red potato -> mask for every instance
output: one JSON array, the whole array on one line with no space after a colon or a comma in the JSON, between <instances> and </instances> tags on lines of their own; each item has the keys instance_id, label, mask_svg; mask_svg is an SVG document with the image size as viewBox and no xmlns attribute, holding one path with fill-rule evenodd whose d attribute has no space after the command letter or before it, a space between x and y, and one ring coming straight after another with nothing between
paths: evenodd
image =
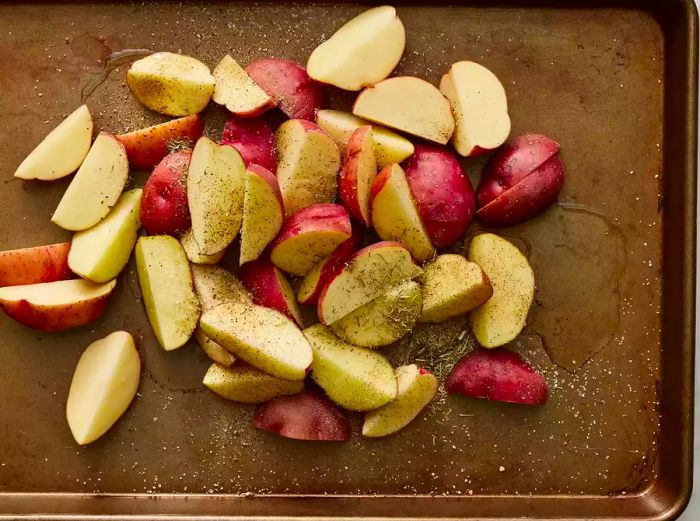
<instances>
[{"instance_id":1,"label":"red potato","mask_svg":"<svg viewBox=\"0 0 700 521\"><path fill-rule=\"evenodd\" d=\"M347 441L350 437L350 424L344 412L319 392L310 389L295 395L278 397L258 407L253 419L253 425L259 429L293 439L309 441Z\"/></svg>"},{"instance_id":2,"label":"red potato","mask_svg":"<svg viewBox=\"0 0 700 521\"><path fill-rule=\"evenodd\" d=\"M504 348L490 349L480 348L463 357L454 367L448 376L445 384L448 392L461 394L472 397L504 402L531 405L539 405L545 403L548 397L548 386L546 380L538 373L518 354Z\"/></svg>"},{"instance_id":3,"label":"red potato","mask_svg":"<svg viewBox=\"0 0 700 521\"><path fill-rule=\"evenodd\" d=\"M0 252L0 287L43 283L64 280L74 277L68 265L68 255L71 243L60 243L50 245L10 250Z\"/></svg>"},{"instance_id":4,"label":"red potato","mask_svg":"<svg viewBox=\"0 0 700 521\"><path fill-rule=\"evenodd\" d=\"M447 247L459 238L465 231L472 219L475 211L475 196L472 186L455 157L445 149L438 146L417 144L413 155L404 162L405 174L419 213L434 246L438 248Z\"/></svg>"},{"instance_id":5,"label":"red potato","mask_svg":"<svg viewBox=\"0 0 700 521\"><path fill-rule=\"evenodd\" d=\"M251 292L255 304L277 310L296 322L298 326L303 327L302 318L291 285L285 274L271 263L268 258L264 257L243 265L239 272L239 278L247 290Z\"/></svg>"},{"instance_id":6,"label":"red potato","mask_svg":"<svg viewBox=\"0 0 700 521\"><path fill-rule=\"evenodd\" d=\"M193 145L202 134L204 129L204 121L198 113L184 117L175 119L170 121L143 129L115 136L124 146L131 167L142 170L149 170L155 167L168 153L169 147L173 141L190 141Z\"/></svg>"},{"instance_id":7,"label":"red potato","mask_svg":"<svg viewBox=\"0 0 700 521\"><path fill-rule=\"evenodd\" d=\"M320 262L305 275L299 287L297 298L300 303L306 305L315 305L319 298L325 287L343 267L347 261L357 249L361 243L364 235L363 231L359 228L353 228L351 237L342 243L325 259Z\"/></svg>"},{"instance_id":8,"label":"red potato","mask_svg":"<svg viewBox=\"0 0 700 521\"><path fill-rule=\"evenodd\" d=\"M485 166L477 190L477 201L479 208L476 215L479 220L486 224L500 226L513 225L527 220L545 209L555 201L563 186L565 175L564 166L558 155L559 144L545 136L536 134L527 134L514 139L496 153Z\"/></svg>"},{"instance_id":9,"label":"red potato","mask_svg":"<svg viewBox=\"0 0 700 521\"><path fill-rule=\"evenodd\" d=\"M83 279L72 279L38 284L15 286L0 288L0 308L9 316L18 322L28 327L42 331L59 331L85 325L97 319L105 311L110 296L116 284L116 279L100 285Z\"/></svg>"},{"instance_id":10,"label":"red potato","mask_svg":"<svg viewBox=\"0 0 700 521\"><path fill-rule=\"evenodd\" d=\"M378 170L375 152L375 141L373 137L372 128L369 124L358 128L352 133L348 142L345 159L338 181L340 198L350 215L366 226L371 225L370 197L372 184L377 175Z\"/></svg>"},{"instance_id":11,"label":"red potato","mask_svg":"<svg viewBox=\"0 0 700 521\"><path fill-rule=\"evenodd\" d=\"M348 213L341 205L325 203L311 206L304 208L293 215L287 220L276 240L272 243L270 256L273 264L282 270L288 273L301 276L306 274L319 262L331 254L340 244L349 239L352 233L352 227Z\"/></svg>"},{"instance_id":12,"label":"red potato","mask_svg":"<svg viewBox=\"0 0 700 521\"><path fill-rule=\"evenodd\" d=\"M228 144L233 146L240 154L246 166L256 164L274 173L277 167L276 142L274 130L268 122L262 119L246 119L232 115L230 115L225 123L222 135L221 144Z\"/></svg>"},{"instance_id":13,"label":"red potato","mask_svg":"<svg viewBox=\"0 0 700 521\"><path fill-rule=\"evenodd\" d=\"M291 119L297 119L314 120L316 110L327 107L327 92L325 87L311 79L308 75L305 68L294 61L276 58L265 58L251 63L245 70L248 74L278 105L284 114Z\"/></svg>"},{"instance_id":14,"label":"red potato","mask_svg":"<svg viewBox=\"0 0 700 521\"><path fill-rule=\"evenodd\" d=\"M192 154L189 150L182 150L168 154L155 168L144 186L140 210L140 217L142 225L150 235L179 235L191 228L191 222L187 197L187 173Z\"/></svg>"}]
</instances>

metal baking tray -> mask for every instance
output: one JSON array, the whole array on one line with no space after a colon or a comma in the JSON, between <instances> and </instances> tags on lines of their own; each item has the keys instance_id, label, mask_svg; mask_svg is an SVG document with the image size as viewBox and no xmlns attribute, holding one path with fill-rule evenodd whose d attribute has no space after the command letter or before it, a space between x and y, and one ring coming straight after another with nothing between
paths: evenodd
<instances>
[{"instance_id":1,"label":"metal baking tray","mask_svg":"<svg viewBox=\"0 0 700 521\"><path fill-rule=\"evenodd\" d=\"M397 72L420 75L435 83L452 62L466 58L484 63L502 79L507 90L514 134L542 132L560 141L568 177L558 205L525 224L502 230L526 251L537 275L537 297L526 330L514 346L549 379L552 395L547 405L535 409L444 395L407 429L387 439L365 440L356 434L349 443L301 443L257 432L249 424L252 408L232 404L203 389L200 382L209 362L194 343L168 354L159 349L143 312L133 264L129 265L104 316L91 326L63 333L41 334L0 316L0 519L237 518L563 519L672 519L684 508L691 490L695 279L697 16L692 0L433 2L400 2L396 4L408 34L407 50ZM132 48L182 51L213 65L227 52L245 64L261 56L279 56L304 61L312 49L348 18L368 6L348 3L117 2L29 3L0 2L0 249L23 247L70 239L48 220L68 182L25 182L11 177L17 165L49 129L86 98L99 128L117 133L163 120L138 106L125 86L126 56L112 53ZM73 442L63 414L71 373L84 346L119 327L135 333L144 365L139 395L124 417L99 441L81 449ZM394 361L417 357L438 369L469 343L464 320L453 320L436 329L421 330L413 341L387 351ZM221 129L222 111L209 109L209 133L215 137ZM474 182L484 159L463 162ZM347 108L351 97L333 92L333 105Z\"/></svg>"}]
</instances>

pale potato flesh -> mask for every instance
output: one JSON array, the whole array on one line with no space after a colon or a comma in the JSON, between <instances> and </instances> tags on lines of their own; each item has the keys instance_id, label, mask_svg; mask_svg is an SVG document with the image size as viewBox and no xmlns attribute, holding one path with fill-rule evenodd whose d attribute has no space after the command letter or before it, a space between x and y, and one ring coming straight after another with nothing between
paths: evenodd
<instances>
[{"instance_id":1,"label":"pale potato flesh","mask_svg":"<svg viewBox=\"0 0 700 521\"><path fill-rule=\"evenodd\" d=\"M313 295L317 288L323 271L326 265L330 261L330 256L329 256L319 262L304 276L299 285L297 293L297 301L303 303Z\"/></svg>"},{"instance_id":2,"label":"pale potato flesh","mask_svg":"<svg viewBox=\"0 0 700 521\"><path fill-rule=\"evenodd\" d=\"M378 347L391 344L411 332L421 313L422 303L420 286L414 281L407 281L393 288L330 325L330 329L339 337L349 343L364 347Z\"/></svg>"},{"instance_id":3,"label":"pale potato flesh","mask_svg":"<svg viewBox=\"0 0 700 521\"><path fill-rule=\"evenodd\" d=\"M139 212L142 193L142 189L138 188L124 193L110 212L107 217L91 228L78 232L74 235L68 257L68 263L71 270L76 274L96 282L106 282L116 277L122 270L128 261L137 239L137 233L140 226Z\"/></svg>"},{"instance_id":4,"label":"pale potato flesh","mask_svg":"<svg viewBox=\"0 0 700 521\"><path fill-rule=\"evenodd\" d=\"M390 78L365 89L358 97L353 108L353 114L367 120L441 144L446 144L452 136L455 124L448 100L431 84L417 77L403 76Z\"/></svg>"},{"instance_id":5,"label":"pale potato flesh","mask_svg":"<svg viewBox=\"0 0 700 521\"><path fill-rule=\"evenodd\" d=\"M289 120L280 125L277 131L278 160L277 177L283 198L287 217L301 209L315 204L332 202L337 194L337 175L340 165L340 152L334 141L322 131L310 131L302 126L298 120Z\"/></svg>"},{"instance_id":6,"label":"pale potato flesh","mask_svg":"<svg viewBox=\"0 0 700 521\"><path fill-rule=\"evenodd\" d=\"M136 242L135 257L139 282L148 319L161 346L167 351L182 347L190 338L199 320L200 308L198 299L194 292L189 262L179 241L171 236L156 236L142 237Z\"/></svg>"},{"instance_id":7,"label":"pale potato flesh","mask_svg":"<svg viewBox=\"0 0 700 521\"><path fill-rule=\"evenodd\" d=\"M493 295L487 302L470 313L470 322L477 341L484 347L491 348L501 346L515 339L525 326L528 312L534 298L535 282L534 273L526 258L517 247L502 237L489 233L484 233L475 236L470 244L468 257L471 261L479 264L489 277L493 288Z\"/></svg>"},{"instance_id":8,"label":"pale potato flesh","mask_svg":"<svg viewBox=\"0 0 700 521\"><path fill-rule=\"evenodd\" d=\"M216 306L229 301L248 303L252 303L252 296L239 280L230 272L223 268L215 266L193 265L191 267L194 286L203 313ZM210 358L217 363L227 366L231 365L235 360L234 356L222 346L207 337L198 326L194 333L194 338Z\"/></svg>"},{"instance_id":9,"label":"pale potato flesh","mask_svg":"<svg viewBox=\"0 0 700 521\"><path fill-rule=\"evenodd\" d=\"M284 210L277 196L270 185L260 176L250 171L246 171L246 184L241 232L239 265L258 259L268 244L278 235L284 221Z\"/></svg>"},{"instance_id":10,"label":"pale potato flesh","mask_svg":"<svg viewBox=\"0 0 700 521\"><path fill-rule=\"evenodd\" d=\"M300 393L304 388L304 380L293 381L281 379L270 375L249 365L240 363L228 368L218 364L212 364L205 375L203 381L204 385L218 395L230 400L243 403L263 403L277 396L290 395Z\"/></svg>"},{"instance_id":11,"label":"pale potato flesh","mask_svg":"<svg viewBox=\"0 0 700 521\"><path fill-rule=\"evenodd\" d=\"M33 306L44 308L60 307L72 304L76 304L101 298L111 293L116 284L116 279L100 285L84 279L71 279L67 280L27 285L11 286L0 288L0 302L12 302L25 301Z\"/></svg>"},{"instance_id":12,"label":"pale potato flesh","mask_svg":"<svg viewBox=\"0 0 700 521\"><path fill-rule=\"evenodd\" d=\"M134 96L144 105L154 111L171 116L185 116L200 112L206 107L214 91L215 81L207 66L197 59L184 55L167 52L159 52L140 59L133 63L127 74L127 83Z\"/></svg>"},{"instance_id":13,"label":"pale potato flesh","mask_svg":"<svg viewBox=\"0 0 700 521\"><path fill-rule=\"evenodd\" d=\"M414 147L411 142L398 134L379 125L375 124L346 112L328 109L318 110L316 116L316 124L320 127L336 141L342 154L345 153L346 148L353 131L362 126L371 125L373 137L375 142L375 153L377 164L380 169L390 164L399 163L414 154Z\"/></svg>"},{"instance_id":14,"label":"pale potato flesh","mask_svg":"<svg viewBox=\"0 0 700 521\"><path fill-rule=\"evenodd\" d=\"M214 362L226 367L231 366L236 360L234 356L223 347L207 337L201 329L198 326L193 333L194 338L208 357Z\"/></svg>"},{"instance_id":15,"label":"pale potato flesh","mask_svg":"<svg viewBox=\"0 0 700 521\"><path fill-rule=\"evenodd\" d=\"M192 233L202 255L211 255L221 252L234 240L238 233L242 222L245 187L245 165L236 149L227 145L219 145L206 137L201 137L195 146L190 163L187 178L187 195L192 224Z\"/></svg>"},{"instance_id":16,"label":"pale potato flesh","mask_svg":"<svg viewBox=\"0 0 700 521\"><path fill-rule=\"evenodd\" d=\"M310 77L318 81L351 91L357 91L367 85L371 85L388 77L400 60L405 46L405 29L392 6L380 6L363 12L345 24L312 52L307 64L307 71Z\"/></svg>"},{"instance_id":17,"label":"pale potato flesh","mask_svg":"<svg viewBox=\"0 0 700 521\"><path fill-rule=\"evenodd\" d=\"M505 142L510 132L511 122L508 113L506 93L500 81L491 71L479 64L469 61L461 61L452 65L448 73L443 76L440 83L440 91L450 102L456 125L452 140L455 150L464 157L484 150L491 150L497 148Z\"/></svg>"},{"instance_id":18,"label":"pale potato flesh","mask_svg":"<svg viewBox=\"0 0 700 521\"><path fill-rule=\"evenodd\" d=\"M224 105L231 113L244 115L255 114L275 105L271 98L252 80L245 71L230 55L226 55L214 69L215 86L212 98L217 104Z\"/></svg>"},{"instance_id":19,"label":"pale potato flesh","mask_svg":"<svg viewBox=\"0 0 700 521\"><path fill-rule=\"evenodd\" d=\"M433 374L426 372L421 374L420 369L414 364L398 367L396 371L398 390L396 398L386 405L380 408L366 413L362 429L362 435L369 437L379 437L393 434L408 425L430 402L434 397L437 391L438 382Z\"/></svg>"},{"instance_id":20,"label":"pale potato flesh","mask_svg":"<svg viewBox=\"0 0 700 521\"><path fill-rule=\"evenodd\" d=\"M197 295L200 301L203 313L225 302L231 301L245 303L253 303L252 296L242 283L234 274L223 268L215 266L192 265L191 268L194 286Z\"/></svg>"},{"instance_id":21,"label":"pale potato flesh","mask_svg":"<svg viewBox=\"0 0 700 521\"><path fill-rule=\"evenodd\" d=\"M375 196L372 202L372 223L375 230L382 239L399 241L420 261L428 260L434 256L435 250L419 214L403 169L398 165L393 165L390 176L383 188Z\"/></svg>"},{"instance_id":22,"label":"pale potato flesh","mask_svg":"<svg viewBox=\"0 0 700 521\"><path fill-rule=\"evenodd\" d=\"M423 297L423 308L419 321L434 323L443 321L466 313L486 302L492 293L491 285L480 266L458 254L445 254L439 256L433 261L423 267L423 273L420 279Z\"/></svg>"},{"instance_id":23,"label":"pale potato flesh","mask_svg":"<svg viewBox=\"0 0 700 521\"><path fill-rule=\"evenodd\" d=\"M311 366L311 377L326 393L329 398L340 406L349 410L362 411L378 408L394 399L397 392L397 383L393 368L384 356L373 350L348 344L337 337L325 326L318 324L304 330L304 334L313 347L313 362Z\"/></svg>"},{"instance_id":24,"label":"pale potato flesh","mask_svg":"<svg viewBox=\"0 0 700 521\"><path fill-rule=\"evenodd\" d=\"M375 150L375 142L373 136L373 132L368 132L365 138L358 153L357 164L356 182L357 198L361 214L365 223L371 223L371 211L370 207L371 187L373 182L377 175L378 171Z\"/></svg>"},{"instance_id":25,"label":"pale potato flesh","mask_svg":"<svg viewBox=\"0 0 700 521\"><path fill-rule=\"evenodd\" d=\"M232 302L227 302L208 311L201 317L200 326L207 336L230 351L237 357L271 375L288 380L303 380L312 359L311 347L305 337L292 321L280 312L265 307Z\"/></svg>"},{"instance_id":26,"label":"pale potato flesh","mask_svg":"<svg viewBox=\"0 0 700 521\"><path fill-rule=\"evenodd\" d=\"M271 257L273 264L282 270L293 275L303 276L311 270L319 262L330 255L340 244L349 238L349 234L335 230L321 230L317 231L306 232L278 243L272 250Z\"/></svg>"},{"instance_id":27,"label":"pale potato flesh","mask_svg":"<svg viewBox=\"0 0 700 521\"><path fill-rule=\"evenodd\" d=\"M23 179L29 179L52 180L61 178L74 172L82 163L89 151L92 138L93 122L89 109L86 105L82 105L72 113L48 134L25 159L15 171L14 176Z\"/></svg>"},{"instance_id":28,"label":"pale potato flesh","mask_svg":"<svg viewBox=\"0 0 700 521\"><path fill-rule=\"evenodd\" d=\"M75 369L68 396L66 410L67 422L77 444L84 445L96 440L109 430L112 426L124 413L135 396L139 384L141 363L131 335L124 331L117 331L89 345L82 354Z\"/></svg>"},{"instance_id":29,"label":"pale potato flesh","mask_svg":"<svg viewBox=\"0 0 700 521\"><path fill-rule=\"evenodd\" d=\"M345 266L341 272L331 281L321 297L318 308L321 322L327 324L333 323L394 287L406 281L418 277L421 273L421 269L414 263L408 250L397 243L379 244L368 247L362 254L357 256Z\"/></svg>"},{"instance_id":30,"label":"pale potato flesh","mask_svg":"<svg viewBox=\"0 0 700 521\"><path fill-rule=\"evenodd\" d=\"M194 237L191 229L182 234L180 241L189 261L194 264L211 265L215 265L219 263L226 253L226 249L211 255L206 255L202 254Z\"/></svg>"},{"instance_id":31,"label":"pale potato flesh","mask_svg":"<svg viewBox=\"0 0 700 521\"><path fill-rule=\"evenodd\" d=\"M128 179L129 168L127 156L123 145L113 136L104 132L99 134L65 192L52 217L52 222L65 229L75 231L84 230L93 226L105 217L116 203L124 188Z\"/></svg>"}]
</instances>

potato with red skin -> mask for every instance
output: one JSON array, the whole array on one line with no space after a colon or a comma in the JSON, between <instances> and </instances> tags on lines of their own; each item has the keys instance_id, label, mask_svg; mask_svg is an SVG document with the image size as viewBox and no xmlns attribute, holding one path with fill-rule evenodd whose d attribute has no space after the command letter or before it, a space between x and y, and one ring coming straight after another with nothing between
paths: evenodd
<instances>
[{"instance_id":1,"label":"potato with red skin","mask_svg":"<svg viewBox=\"0 0 700 521\"><path fill-rule=\"evenodd\" d=\"M445 385L448 392L462 394L466 396L510 403L530 405L540 405L546 403L548 396L548 386L546 380L529 365L519 354L503 348L493 349L479 348L466 355L454 367L448 376Z\"/></svg>"},{"instance_id":2,"label":"potato with red skin","mask_svg":"<svg viewBox=\"0 0 700 521\"><path fill-rule=\"evenodd\" d=\"M68 265L68 255L71 243L59 243L49 245L10 250L0 252L0 287L33 284L51 282L69 279L74 277Z\"/></svg>"},{"instance_id":3,"label":"potato with red skin","mask_svg":"<svg viewBox=\"0 0 700 521\"><path fill-rule=\"evenodd\" d=\"M42 331L53 332L83 326L96 320L106 309L109 297L116 284L116 279L100 285L83 279L71 279L44 283L0 288L0 309L13 319L28 327Z\"/></svg>"},{"instance_id":4,"label":"potato with red skin","mask_svg":"<svg viewBox=\"0 0 700 521\"><path fill-rule=\"evenodd\" d=\"M310 206L299 210L286 221L280 233L270 247L270 257L273 264L285 272L295 275L302 276L309 272L315 265L333 252L340 244L349 239L352 233L352 225L347 211L341 205L327 203Z\"/></svg>"},{"instance_id":5,"label":"potato with red skin","mask_svg":"<svg viewBox=\"0 0 700 521\"><path fill-rule=\"evenodd\" d=\"M240 154L246 166L256 164L274 173L277 167L276 142L275 133L272 127L266 120L257 118L249 119L229 115L224 127L220 144L232 145Z\"/></svg>"},{"instance_id":6,"label":"potato with red skin","mask_svg":"<svg viewBox=\"0 0 700 521\"><path fill-rule=\"evenodd\" d=\"M327 107L327 92L325 87L310 78L305 69L295 61L276 58L263 58L252 63L244 69L252 79L274 100L285 115L291 119L297 119L314 120L316 110Z\"/></svg>"},{"instance_id":7,"label":"potato with red skin","mask_svg":"<svg viewBox=\"0 0 700 521\"><path fill-rule=\"evenodd\" d=\"M353 228L351 237L339 245L328 257L321 261L304 276L298 289L297 298L300 303L306 305L315 305L319 298L325 287L343 267L347 261L358 248L362 241L365 234L360 227Z\"/></svg>"},{"instance_id":8,"label":"potato with red skin","mask_svg":"<svg viewBox=\"0 0 700 521\"><path fill-rule=\"evenodd\" d=\"M187 197L187 172L192 154L191 150L181 150L169 154L158 164L144 186L140 210L140 219L143 226L150 235L169 235L178 236L191 228L191 223Z\"/></svg>"},{"instance_id":9,"label":"potato with red skin","mask_svg":"<svg viewBox=\"0 0 700 521\"><path fill-rule=\"evenodd\" d=\"M520 223L536 215L552 204L556 199L563 186L565 175L564 166L558 154L560 145L546 136L535 134L527 134L516 138L499 150L484 167L477 190L477 201L479 208L476 215L478 220L485 224L497 226L508 226Z\"/></svg>"},{"instance_id":10,"label":"potato with red skin","mask_svg":"<svg viewBox=\"0 0 700 521\"><path fill-rule=\"evenodd\" d=\"M375 150L375 142L370 124L358 128L352 133L348 142L344 162L339 175L338 185L340 198L350 215L366 226L370 226L371 222L370 197L372 184L378 172Z\"/></svg>"},{"instance_id":11,"label":"potato with red skin","mask_svg":"<svg viewBox=\"0 0 700 521\"><path fill-rule=\"evenodd\" d=\"M419 213L432 242L436 248L445 248L462 236L472 219L475 211L475 195L470 182L456 158L442 146L417 144L413 155L403 163L405 173Z\"/></svg>"},{"instance_id":12,"label":"potato with red skin","mask_svg":"<svg viewBox=\"0 0 700 521\"><path fill-rule=\"evenodd\" d=\"M319 392L315 390L306 390L301 393L294 395L277 397L258 407L253 418L253 425L259 429L293 439L309 441L347 441L350 437L350 424L344 412Z\"/></svg>"},{"instance_id":13,"label":"potato with red skin","mask_svg":"<svg viewBox=\"0 0 700 521\"><path fill-rule=\"evenodd\" d=\"M271 263L266 256L241 266L239 273L239 278L247 290L251 292L255 304L277 310L295 321L297 325L302 326L302 318L291 286L285 274Z\"/></svg>"},{"instance_id":14,"label":"potato with red skin","mask_svg":"<svg viewBox=\"0 0 700 521\"><path fill-rule=\"evenodd\" d=\"M190 141L193 145L202 134L204 129L204 122L199 114L191 115L171 120L167 122L127 133L114 136L124 145L131 168L143 170L149 170L153 168L168 154L171 143L181 141Z\"/></svg>"}]
</instances>

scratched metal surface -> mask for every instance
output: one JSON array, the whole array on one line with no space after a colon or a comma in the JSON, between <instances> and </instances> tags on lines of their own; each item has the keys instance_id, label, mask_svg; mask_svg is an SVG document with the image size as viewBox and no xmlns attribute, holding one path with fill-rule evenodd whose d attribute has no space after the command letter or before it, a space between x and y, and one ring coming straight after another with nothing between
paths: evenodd
<instances>
[{"instance_id":1,"label":"scratched metal surface","mask_svg":"<svg viewBox=\"0 0 700 521\"><path fill-rule=\"evenodd\" d=\"M409 6L398 9L408 33L408 47L397 72L419 75L435 83L452 61L472 58L490 67L505 83L515 135L536 130L560 141L568 178L559 205L528 223L503 231L525 250L537 276L537 295L526 330L514 346L548 378L552 396L545 407L528 408L453 397L442 398L407 429L383 440L364 440L357 434L346 444L304 444L259 433L248 424L253 409L232 404L204 390L200 383L209 361L193 343L166 354L157 345L140 303L133 264L129 265L104 316L90 327L58 334L37 334L0 315L0 492L219 493L507 495L520 494L607 495L642 490L655 476L659 421L657 385L660 377L662 220L660 209L663 149L664 42L661 29L650 15L636 10L442 8L438 17L430 7ZM263 55L305 60L312 48L360 7L350 5L198 4L146 4L0 5L0 174L3 196L0 206L0 249L63 241L70 237L48 221L68 182L25 182L12 179L15 167L53 125L80 103L83 86L96 84L110 53L131 47L184 52L212 66L227 52L245 64ZM119 327L135 333L145 369L137 399L117 425L99 441L82 449L74 444L63 415L71 373L83 347ZM126 66L121 65L87 99L99 129L118 133L163 120L137 106L124 83ZM387 350L395 361L418 356L417 352L431 345L430 366L444 350L469 341L464 320L455 320L435 330L420 330L413 342ZM210 108L208 132L215 137L220 131L222 113ZM477 179L480 160L463 162L473 180ZM333 93L333 104L346 108L349 97Z\"/></svg>"}]
</instances>

